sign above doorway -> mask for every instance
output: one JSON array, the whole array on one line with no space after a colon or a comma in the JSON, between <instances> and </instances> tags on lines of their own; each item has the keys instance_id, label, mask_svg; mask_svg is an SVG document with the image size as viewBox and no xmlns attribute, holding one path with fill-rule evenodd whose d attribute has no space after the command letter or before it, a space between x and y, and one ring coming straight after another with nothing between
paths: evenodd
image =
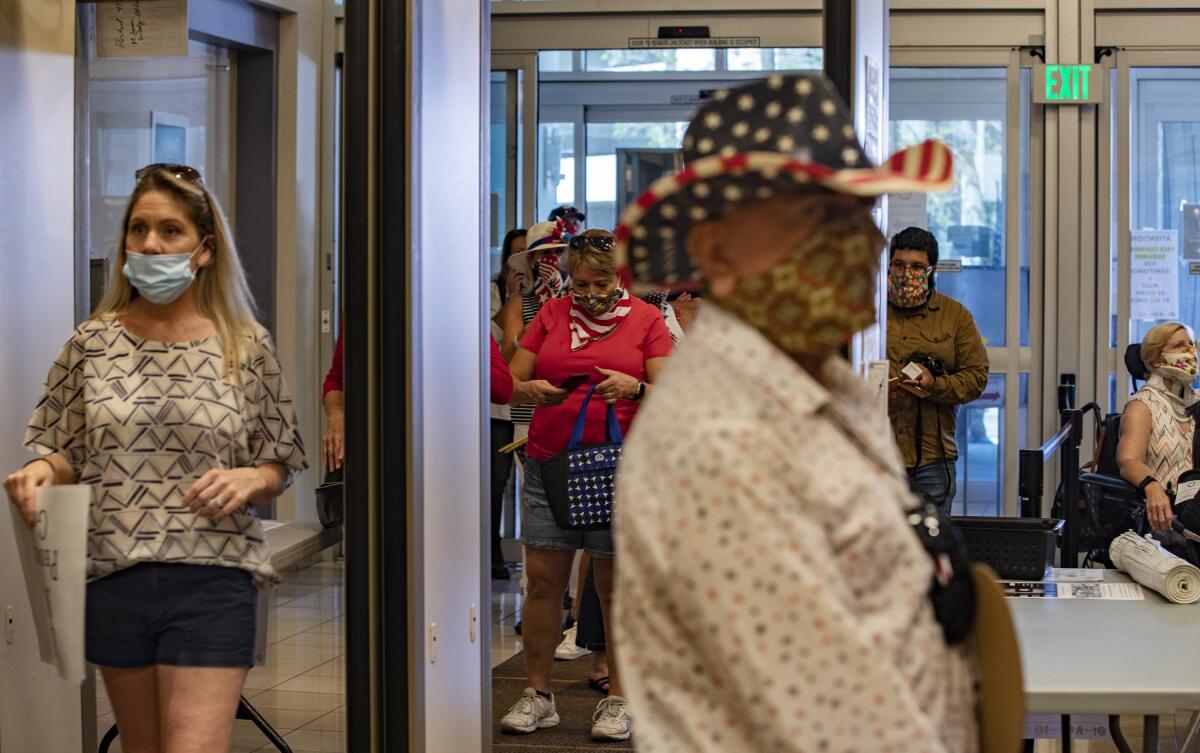
<instances>
[{"instance_id":1,"label":"sign above doorway","mask_svg":"<svg viewBox=\"0 0 1200 753\"><path fill-rule=\"evenodd\" d=\"M643 37L628 39L628 49L668 49L691 48L752 48L761 47L761 37L716 37L694 38L664 38Z\"/></svg>"},{"instance_id":2,"label":"sign above doorway","mask_svg":"<svg viewBox=\"0 0 1200 753\"><path fill-rule=\"evenodd\" d=\"M1097 65L1079 64L1081 65L1037 65L1033 67L1032 91L1034 103L1056 105L1079 105L1098 104L1103 101L1105 91L1104 80L1104 69Z\"/></svg>"}]
</instances>

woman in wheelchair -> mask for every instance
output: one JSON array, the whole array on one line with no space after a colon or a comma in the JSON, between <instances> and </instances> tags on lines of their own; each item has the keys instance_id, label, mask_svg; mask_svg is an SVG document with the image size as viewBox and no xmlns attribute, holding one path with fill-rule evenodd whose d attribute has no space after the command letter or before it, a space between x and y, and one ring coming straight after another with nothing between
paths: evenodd
<instances>
[{"instance_id":1,"label":"woman in wheelchair","mask_svg":"<svg viewBox=\"0 0 1200 753\"><path fill-rule=\"evenodd\" d=\"M1144 493L1148 522L1164 545L1172 549L1169 539L1182 538L1169 528L1173 517L1170 497L1181 474L1193 468L1193 437L1195 425L1191 410L1197 401L1197 394L1192 385L1197 376L1197 356L1195 344L1188 329L1181 323L1173 322L1154 326L1143 340L1140 353L1147 375L1146 386L1131 396L1121 419L1117 458L1121 476Z\"/></svg>"}]
</instances>

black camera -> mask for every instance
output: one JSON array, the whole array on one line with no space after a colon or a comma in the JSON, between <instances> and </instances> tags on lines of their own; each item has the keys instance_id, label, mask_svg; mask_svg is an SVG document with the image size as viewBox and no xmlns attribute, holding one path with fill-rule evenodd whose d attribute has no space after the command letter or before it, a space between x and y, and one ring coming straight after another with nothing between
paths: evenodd
<instances>
[{"instance_id":1,"label":"black camera","mask_svg":"<svg viewBox=\"0 0 1200 753\"><path fill-rule=\"evenodd\" d=\"M915 354L910 360L923 366L929 370L934 377L945 376L948 372L945 360L937 356L931 355Z\"/></svg>"}]
</instances>

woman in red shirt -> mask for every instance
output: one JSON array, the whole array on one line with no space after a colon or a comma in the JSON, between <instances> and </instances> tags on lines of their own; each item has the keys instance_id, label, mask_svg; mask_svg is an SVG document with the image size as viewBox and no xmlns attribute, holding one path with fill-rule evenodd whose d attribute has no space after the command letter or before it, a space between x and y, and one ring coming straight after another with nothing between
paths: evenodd
<instances>
[{"instance_id":1,"label":"woman in red shirt","mask_svg":"<svg viewBox=\"0 0 1200 753\"><path fill-rule=\"evenodd\" d=\"M601 230L590 230L572 239L568 258L569 296L548 300L529 326L510 365L518 393L517 399L538 404L530 427L522 505L522 525L529 587L522 614L529 687L500 723L507 733L528 733L560 723L549 687L554 651L560 638L561 598L567 586L575 551L583 547L591 556L606 629L612 617L613 547L610 530L563 530L555 524L542 483L541 464L564 450L590 384L599 385L587 413L583 444L598 444L605 441L606 402L614 405L623 431L627 430L673 346L660 311L621 289L611 233ZM613 653L612 632L607 630L610 659L610 695L600 702L591 735L597 740L627 740L632 730ZM569 393L555 387L582 373L589 378Z\"/></svg>"}]
</instances>

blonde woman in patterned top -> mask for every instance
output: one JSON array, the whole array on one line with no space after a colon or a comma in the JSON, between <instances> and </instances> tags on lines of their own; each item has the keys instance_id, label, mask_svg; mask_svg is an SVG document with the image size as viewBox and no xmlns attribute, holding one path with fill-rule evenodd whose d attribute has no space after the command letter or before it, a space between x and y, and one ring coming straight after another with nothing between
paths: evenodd
<instances>
[{"instance_id":1,"label":"blonde woman in patterned top","mask_svg":"<svg viewBox=\"0 0 1200 753\"><path fill-rule=\"evenodd\" d=\"M78 327L53 365L26 434L26 447L39 456L4 480L9 498L32 524L36 490L51 484L87 484L93 489L89 528L86 658L100 667L126 753L228 751L234 715L248 669L253 663L257 588L276 580L255 508L285 491L293 474L306 467L293 407L269 335L255 320L253 303L229 228L218 204L195 169L179 165L153 165L141 170L124 218L124 234L106 296L93 316Z\"/></svg>"},{"instance_id":2,"label":"blonde woman in patterned top","mask_svg":"<svg viewBox=\"0 0 1200 753\"><path fill-rule=\"evenodd\" d=\"M1145 386L1132 396L1124 411L1120 425L1121 435L1118 451L1118 462L1122 478L1142 489L1145 496L1148 521L1156 533L1170 535L1170 522L1173 517L1168 491L1174 488L1180 475L1193 467L1192 440L1195 424L1190 412L1198 398L1192 386L1197 376L1197 357L1195 344L1187 328L1176 321L1155 326L1148 332L1141 346L1141 358L1149 375Z\"/></svg>"}]
</instances>

